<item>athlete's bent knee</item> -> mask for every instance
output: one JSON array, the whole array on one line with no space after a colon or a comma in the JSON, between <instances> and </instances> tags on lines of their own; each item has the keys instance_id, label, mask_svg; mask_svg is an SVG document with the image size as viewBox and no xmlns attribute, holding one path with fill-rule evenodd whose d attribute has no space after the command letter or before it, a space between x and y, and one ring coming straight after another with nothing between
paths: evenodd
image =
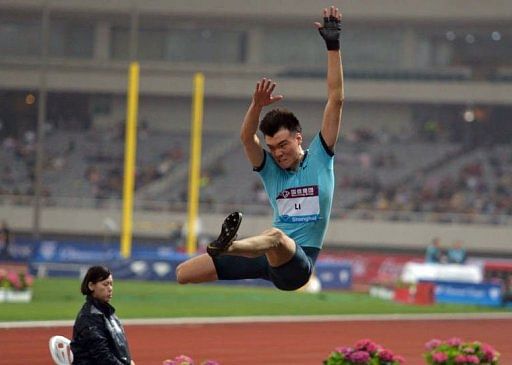
<instances>
[{"instance_id":1,"label":"athlete's bent knee","mask_svg":"<svg viewBox=\"0 0 512 365\"><path fill-rule=\"evenodd\" d=\"M182 263L177 266L175 271L176 277L177 282L180 284L185 284L189 283L189 280L187 280L186 275L186 271L183 266L184 266L184 263Z\"/></svg>"},{"instance_id":2,"label":"athlete's bent knee","mask_svg":"<svg viewBox=\"0 0 512 365\"><path fill-rule=\"evenodd\" d=\"M279 245L283 244L288 236L281 230L277 228L272 228L266 231L266 235L271 237L273 238L275 243L275 247L279 246Z\"/></svg>"},{"instance_id":3,"label":"athlete's bent knee","mask_svg":"<svg viewBox=\"0 0 512 365\"><path fill-rule=\"evenodd\" d=\"M281 229L273 227L265 231L264 232L265 235L275 237L276 239L280 239L286 236L286 235Z\"/></svg>"}]
</instances>

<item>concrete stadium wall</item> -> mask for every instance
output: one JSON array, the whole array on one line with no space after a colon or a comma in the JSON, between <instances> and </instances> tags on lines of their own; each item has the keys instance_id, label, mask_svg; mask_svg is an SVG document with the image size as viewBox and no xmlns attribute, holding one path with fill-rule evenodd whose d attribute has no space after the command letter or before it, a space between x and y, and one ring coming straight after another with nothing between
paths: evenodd
<instances>
[{"instance_id":1,"label":"concrete stadium wall","mask_svg":"<svg viewBox=\"0 0 512 365\"><path fill-rule=\"evenodd\" d=\"M435 81L373 81L347 79L345 87L347 102L410 103L466 104L468 100L478 103L497 105L507 105L512 103L512 95L509 91L510 87L508 83L494 83L483 81L455 81L451 82ZM121 66L111 70L92 70L86 63L76 62L71 65L71 69L67 70L57 64L51 64L47 82L50 92L72 92L125 94L127 79L127 68ZM192 94L192 78L194 71L191 67L185 70L169 67L168 71L142 72L140 83L140 95L188 97ZM206 74L205 97L240 99L247 100L255 86L255 81L262 76L260 72L252 72L241 77L215 74L211 66L201 68ZM27 70L22 60L12 60L3 63L0 72L0 88L17 90L38 89L40 73L35 69ZM291 100L325 101L325 79L279 79L280 89Z\"/></svg>"},{"instance_id":2,"label":"concrete stadium wall","mask_svg":"<svg viewBox=\"0 0 512 365\"><path fill-rule=\"evenodd\" d=\"M325 243L329 247L354 247L380 249L422 250L436 236L441 238L443 244L449 244L457 239L463 240L466 248L471 252L512 254L512 227L506 226L449 224L413 223L332 219ZM121 212L116 210L77 209L47 208L42 213L42 231L62 234L109 235L118 236L121 219ZM134 234L154 238L167 238L176 225L186 221L186 213L164 213L134 212ZM31 207L5 206L0 206L0 220L6 220L14 231L27 232L31 230L33 213ZM241 236L256 235L271 225L271 216L246 216L240 231ZM220 225L224 218L224 214L203 214L200 218L201 232L216 236L219 232ZM117 227L112 231L108 230L105 223L108 218Z\"/></svg>"}]
</instances>

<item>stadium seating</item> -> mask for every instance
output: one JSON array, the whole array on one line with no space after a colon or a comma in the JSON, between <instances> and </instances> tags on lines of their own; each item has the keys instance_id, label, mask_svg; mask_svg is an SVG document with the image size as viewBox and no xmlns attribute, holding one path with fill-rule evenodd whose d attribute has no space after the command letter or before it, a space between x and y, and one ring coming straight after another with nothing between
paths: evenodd
<instances>
[{"instance_id":1,"label":"stadium seating","mask_svg":"<svg viewBox=\"0 0 512 365\"><path fill-rule=\"evenodd\" d=\"M333 208L333 216L344 216L348 209L356 209L357 218L380 215L386 212L396 212L383 219L406 220L424 219L418 213L436 213L441 221L474 220L476 215L487 216L490 223L500 224L502 216L511 213L510 184L512 165L512 149L506 144L465 148L457 143L424 141L415 136L406 140L394 137L381 141L377 138L361 138L354 140L343 136L336 147L336 187ZM118 207L122 190L121 177L122 172L123 140L112 131L92 131L54 130L48 133L43 186L46 203L60 206L68 204L105 207L108 202ZM268 204L259 179L247 161L239 141L234 136L213 132L205 132L203 138L201 197L204 210L212 212L226 212L236 207L244 206L247 213L268 214ZM187 132L147 132L139 138L140 149L137 158L136 197L142 209L182 209L187 198L188 170L188 148L181 147L189 137ZM23 204L23 196L32 192L33 147L25 141L4 141L0 154L0 163L4 166L0 183L0 195L9 196L19 204ZM306 143L313 137L305 135Z\"/></svg>"}]
</instances>

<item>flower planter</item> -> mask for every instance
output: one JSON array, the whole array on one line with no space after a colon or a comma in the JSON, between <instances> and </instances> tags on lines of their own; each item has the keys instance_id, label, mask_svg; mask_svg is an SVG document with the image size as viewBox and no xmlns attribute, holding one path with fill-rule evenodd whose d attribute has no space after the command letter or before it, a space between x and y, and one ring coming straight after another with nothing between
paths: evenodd
<instances>
[{"instance_id":1,"label":"flower planter","mask_svg":"<svg viewBox=\"0 0 512 365\"><path fill-rule=\"evenodd\" d=\"M20 291L9 289L4 288L0 288L0 302L21 303L27 303L31 301L32 297L32 291L30 290L22 290Z\"/></svg>"},{"instance_id":2,"label":"flower planter","mask_svg":"<svg viewBox=\"0 0 512 365\"><path fill-rule=\"evenodd\" d=\"M357 341L353 347L341 347L337 348L331 353L327 359L323 361L323 365L354 365L361 364L384 365L400 365L405 363L403 356L392 354L394 353L369 339L362 339Z\"/></svg>"},{"instance_id":3,"label":"flower planter","mask_svg":"<svg viewBox=\"0 0 512 365\"><path fill-rule=\"evenodd\" d=\"M26 271L17 272L0 267L0 302L27 303L31 301L32 297L32 292L31 288L33 284L33 277Z\"/></svg>"},{"instance_id":4,"label":"flower planter","mask_svg":"<svg viewBox=\"0 0 512 365\"><path fill-rule=\"evenodd\" d=\"M437 339L433 339L426 343L425 346L428 351L423 354L427 364L431 365L444 364L467 364L498 365L499 361L500 353L488 344L479 341L463 342L460 338L454 337L445 341Z\"/></svg>"}]
</instances>

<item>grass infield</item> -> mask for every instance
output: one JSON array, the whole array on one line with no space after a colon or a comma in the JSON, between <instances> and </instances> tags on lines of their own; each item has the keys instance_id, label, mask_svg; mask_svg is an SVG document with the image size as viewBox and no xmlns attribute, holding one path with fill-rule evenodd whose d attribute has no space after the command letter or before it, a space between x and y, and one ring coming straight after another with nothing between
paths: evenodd
<instances>
[{"instance_id":1,"label":"grass infield","mask_svg":"<svg viewBox=\"0 0 512 365\"><path fill-rule=\"evenodd\" d=\"M207 285L192 285L180 286L174 283L116 280L114 284L114 295L112 303L121 319L136 318L216 317L225 316L314 315L386 314L441 313L461 313L508 312L506 309L471 306L440 304L429 306L406 305L371 297L364 293L357 293L346 291L327 291L316 294L300 292L285 292L272 288L262 288L235 286ZM69 320L73 320L84 301L79 289L80 283L77 279L47 278L35 280L32 302L22 304L0 303L0 321Z\"/></svg>"}]
</instances>

